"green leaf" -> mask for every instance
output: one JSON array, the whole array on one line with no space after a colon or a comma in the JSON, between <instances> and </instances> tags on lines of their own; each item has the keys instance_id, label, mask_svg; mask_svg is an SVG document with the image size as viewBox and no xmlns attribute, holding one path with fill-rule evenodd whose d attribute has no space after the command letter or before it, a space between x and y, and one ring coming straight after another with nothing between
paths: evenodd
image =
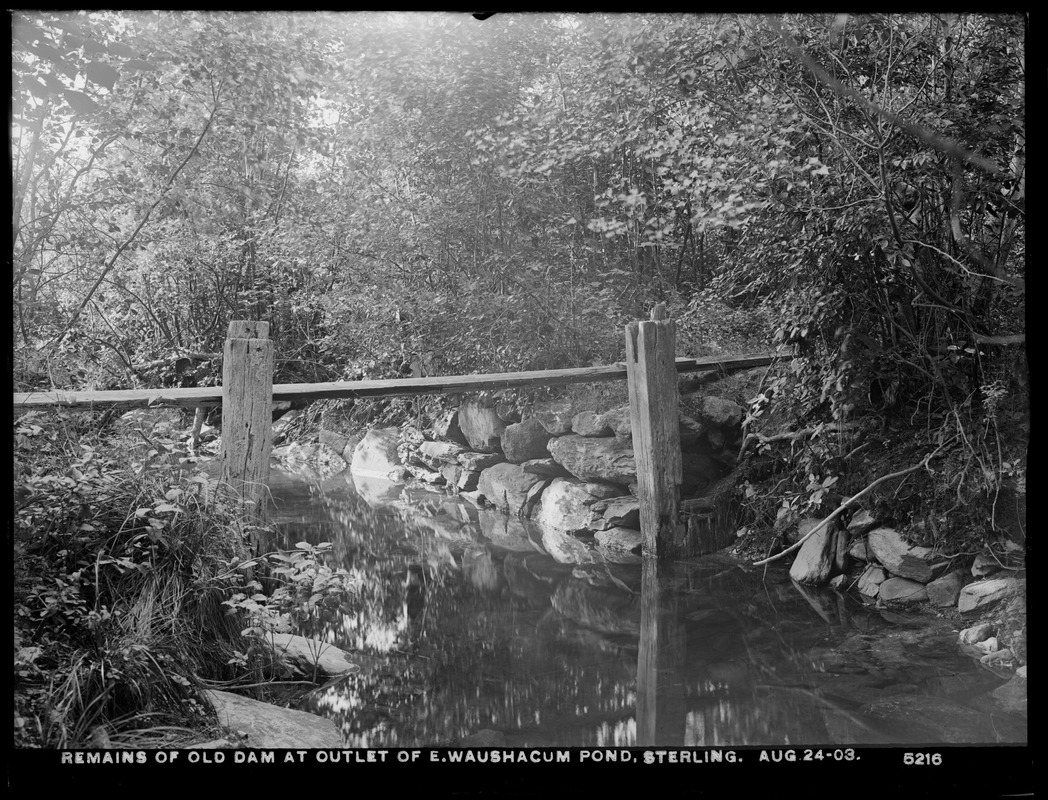
<instances>
[{"instance_id":1,"label":"green leaf","mask_svg":"<svg viewBox=\"0 0 1048 800\"><path fill-rule=\"evenodd\" d=\"M112 90L119 76L119 71L107 64L99 62L93 62L86 65L85 69L88 79L94 83L104 87L109 90Z\"/></svg>"},{"instance_id":2,"label":"green leaf","mask_svg":"<svg viewBox=\"0 0 1048 800\"><path fill-rule=\"evenodd\" d=\"M62 92L64 98L76 114L81 114L92 113L98 109L98 104L88 96L80 92L70 90L66 90Z\"/></svg>"}]
</instances>

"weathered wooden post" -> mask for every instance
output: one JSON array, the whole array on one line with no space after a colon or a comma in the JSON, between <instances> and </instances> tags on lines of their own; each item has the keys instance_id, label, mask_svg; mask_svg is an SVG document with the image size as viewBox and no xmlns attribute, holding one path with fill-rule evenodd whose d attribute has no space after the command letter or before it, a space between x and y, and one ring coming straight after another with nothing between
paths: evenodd
<instances>
[{"instance_id":1,"label":"weathered wooden post","mask_svg":"<svg viewBox=\"0 0 1048 800\"><path fill-rule=\"evenodd\" d=\"M678 520L679 490L682 474L678 411L679 404L675 358L675 323L667 317L664 303L653 308L651 321L634 321L626 327L627 376L634 455L637 463L641 526L644 554L652 556L682 555L684 532Z\"/></svg>"},{"instance_id":2,"label":"weathered wooden post","mask_svg":"<svg viewBox=\"0 0 1048 800\"><path fill-rule=\"evenodd\" d=\"M222 480L234 490L242 503L244 512L259 522L265 522L268 491L269 465L272 443L272 403L274 358L268 322L235 320L230 323L224 349L222 397Z\"/></svg>"}]
</instances>

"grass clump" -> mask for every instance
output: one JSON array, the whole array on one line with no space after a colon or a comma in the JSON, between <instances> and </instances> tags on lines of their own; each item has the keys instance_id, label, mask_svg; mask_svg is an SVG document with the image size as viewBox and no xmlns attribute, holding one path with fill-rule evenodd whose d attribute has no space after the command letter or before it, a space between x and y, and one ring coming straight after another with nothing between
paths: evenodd
<instances>
[{"instance_id":1,"label":"grass clump","mask_svg":"<svg viewBox=\"0 0 1048 800\"><path fill-rule=\"evenodd\" d=\"M251 585L244 568L250 531L215 479L194 470L192 464L135 467L127 461L126 441L104 440L84 414L25 415L15 425L14 612L15 743L31 747L118 746L152 737L175 742L188 729L201 729L211 709L202 691L206 683L245 678L243 615L225 601Z\"/></svg>"}]
</instances>

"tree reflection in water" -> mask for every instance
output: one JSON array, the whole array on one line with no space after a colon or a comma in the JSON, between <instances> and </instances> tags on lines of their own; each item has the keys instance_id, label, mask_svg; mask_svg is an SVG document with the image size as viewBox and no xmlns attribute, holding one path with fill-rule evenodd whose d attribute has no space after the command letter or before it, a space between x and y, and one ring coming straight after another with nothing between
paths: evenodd
<instances>
[{"instance_id":1,"label":"tree reflection in water","mask_svg":"<svg viewBox=\"0 0 1048 800\"><path fill-rule=\"evenodd\" d=\"M453 743L484 728L501 731L510 746L559 746L851 744L930 741L927 724L886 723L863 711L866 705L888 694L927 690L930 681L976 670L955 648L950 631L925 642L920 658L878 644L891 626L879 614L846 597L795 586L783 572L748 571L722 555L671 564L609 564L592 548L580 565L561 563L542 551L543 536L530 525L435 492L343 475L321 481L286 478L272 481L282 539L274 545L290 549L296 541L332 542L331 560L360 578L361 592L346 607L322 610L297 622L298 631L348 650L363 669L308 696L307 706L336 720L348 746L421 746ZM990 722L963 716L967 729L951 732L962 741L995 741ZM1012 742L1025 737L1025 724L1004 720Z\"/></svg>"}]
</instances>

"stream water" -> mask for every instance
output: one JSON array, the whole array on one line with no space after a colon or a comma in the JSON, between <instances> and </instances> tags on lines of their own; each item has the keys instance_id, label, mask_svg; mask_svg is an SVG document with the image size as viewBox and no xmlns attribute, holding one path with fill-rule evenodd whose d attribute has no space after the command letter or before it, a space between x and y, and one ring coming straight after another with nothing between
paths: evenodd
<instances>
[{"instance_id":1,"label":"stream water","mask_svg":"<svg viewBox=\"0 0 1048 800\"><path fill-rule=\"evenodd\" d=\"M801 587L790 580L785 568L752 568L720 555L664 564L624 555L619 563L564 564L549 555L537 527L438 492L343 473L323 479L273 470L271 483L280 548L292 549L298 541L331 542L333 563L357 578L359 592L346 603L299 620L297 631L347 650L362 669L309 695L304 705L335 720L348 747L446 746L485 729L500 732L499 746L630 746L845 745L1027 742L1026 717L1004 712L989 693L1007 680L958 650L956 630L943 620L911 618L864 605L857 595Z\"/></svg>"}]
</instances>

